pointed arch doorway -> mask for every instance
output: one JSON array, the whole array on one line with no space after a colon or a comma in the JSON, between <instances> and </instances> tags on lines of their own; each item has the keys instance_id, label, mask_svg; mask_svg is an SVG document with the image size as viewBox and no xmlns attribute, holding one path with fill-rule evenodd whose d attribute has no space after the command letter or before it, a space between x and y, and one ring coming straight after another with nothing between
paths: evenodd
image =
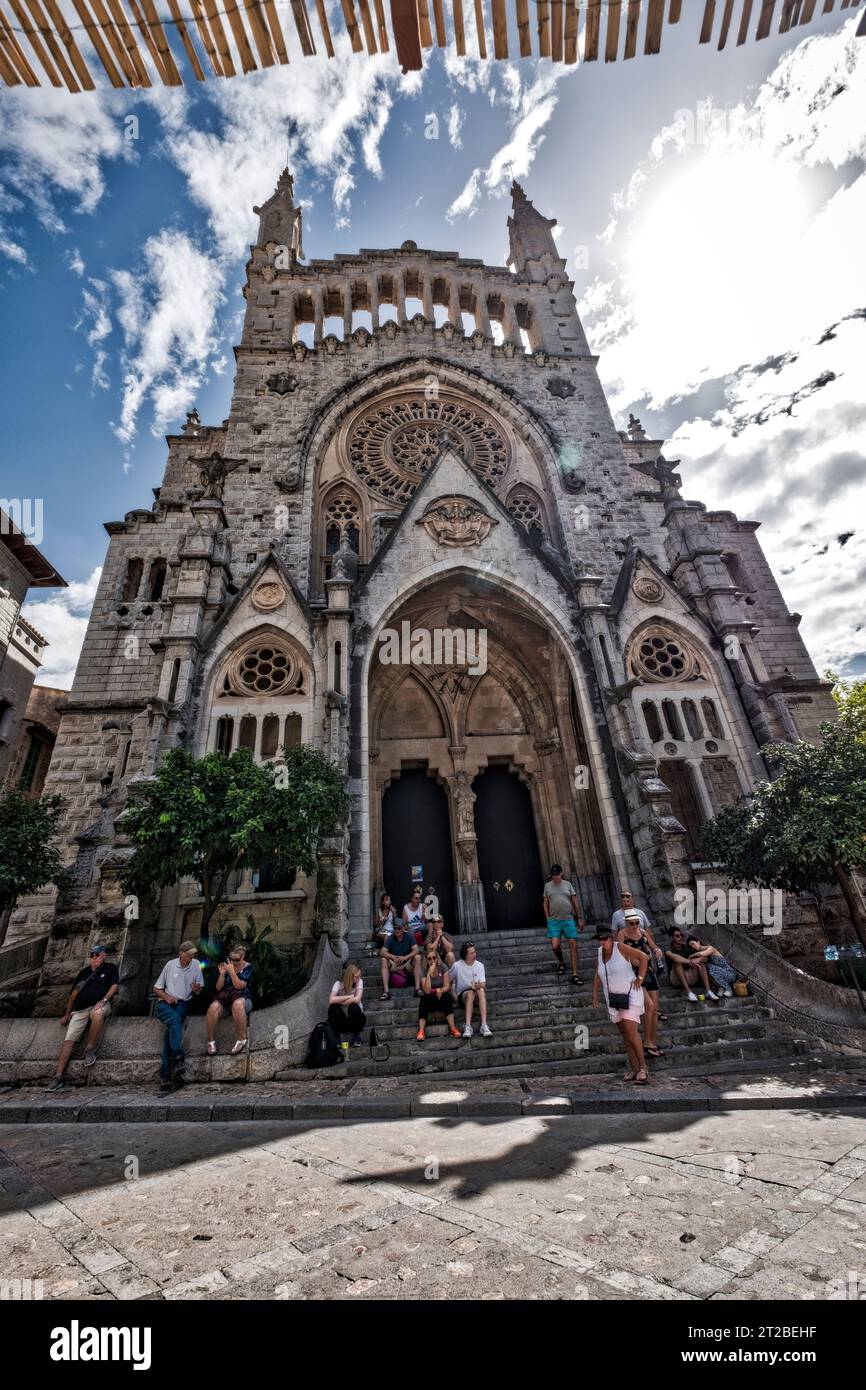
<instances>
[{"instance_id":1,"label":"pointed arch doorway","mask_svg":"<svg viewBox=\"0 0 866 1390\"><path fill-rule=\"evenodd\" d=\"M525 783L506 766L493 764L487 767L474 781L478 866L483 890L488 930L507 930L543 925L542 893L544 883L530 793Z\"/></svg>"},{"instance_id":2,"label":"pointed arch doorway","mask_svg":"<svg viewBox=\"0 0 866 1390\"><path fill-rule=\"evenodd\" d=\"M384 885L399 913L407 900L416 877L412 869L421 868L420 882L425 894L435 892L448 930L455 929L453 884L454 880L449 810L446 790L423 768L404 768L385 790L382 799L382 828Z\"/></svg>"}]
</instances>

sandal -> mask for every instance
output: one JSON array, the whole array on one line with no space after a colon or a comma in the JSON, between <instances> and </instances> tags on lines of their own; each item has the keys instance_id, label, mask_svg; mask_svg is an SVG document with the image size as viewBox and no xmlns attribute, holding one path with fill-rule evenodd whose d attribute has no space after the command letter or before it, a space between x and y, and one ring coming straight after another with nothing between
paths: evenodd
<instances>
[{"instance_id":1,"label":"sandal","mask_svg":"<svg viewBox=\"0 0 866 1390\"><path fill-rule=\"evenodd\" d=\"M584 982L581 976L577 975L572 975L572 983L577 986L582 986Z\"/></svg>"},{"instance_id":2,"label":"sandal","mask_svg":"<svg viewBox=\"0 0 866 1390\"><path fill-rule=\"evenodd\" d=\"M391 996L390 992L386 991L379 995L381 1001L391 1000Z\"/></svg>"},{"instance_id":3,"label":"sandal","mask_svg":"<svg viewBox=\"0 0 866 1390\"><path fill-rule=\"evenodd\" d=\"M649 1081L648 1073L644 1067L637 1074L634 1079L636 1085L641 1085L639 1086L647 1085Z\"/></svg>"},{"instance_id":4,"label":"sandal","mask_svg":"<svg viewBox=\"0 0 866 1390\"><path fill-rule=\"evenodd\" d=\"M209 1041L207 1045L207 1053L209 1056L213 1056L217 1055L217 1046L215 1041Z\"/></svg>"},{"instance_id":5,"label":"sandal","mask_svg":"<svg viewBox=\"0 0 866 1390\"><path fill-rule=\"evenodd\" d=\"M644 1054L656 1059L665 1057L665 1052L661 1049L657 1047L649 1047L644 1044Z\"/></svg>"},{"instance_id":6,"label":"sandal","mask_svg":"<svg viewBox=\"0 0 866 1390\"><path fill-rule=\"evenodd\" d=\"M635 1081L635 1073L632 1071L627 1071L623 1076L623 1080L626 1082Z\"/></svg>"},{"instance_id":7,"label":"sandal","mask_svg":"<svg viewBox=\"0 0 866 1390\"><path fill-rule=\"evenodd\" d=\"M416 1034L416 1041L426 1040L426 1034L425 1029L419 1028Z\"/></svg>"},{"instance_id":8,"label":"sandal","mask_svg":"<svg viewBox=\"0 0 866 1390\"><path fill-rule=\"evenodd\" d=\"M554 968L555 972L559 975L563 975L566 971L566 967L564 963L558 961L554 963Z\"/></svg>"},{"instance_id":9,"label":"sandal","mask_svg":"<svg viewBox=\"0 0 866 1390\"><path fill-rule=\"evenodd\" d=\"M238 1055L244 1052L247 1047L247 1039L245 1038L236 1041L231 1051L233 1055Z\"/></svg>"}]
</instances>

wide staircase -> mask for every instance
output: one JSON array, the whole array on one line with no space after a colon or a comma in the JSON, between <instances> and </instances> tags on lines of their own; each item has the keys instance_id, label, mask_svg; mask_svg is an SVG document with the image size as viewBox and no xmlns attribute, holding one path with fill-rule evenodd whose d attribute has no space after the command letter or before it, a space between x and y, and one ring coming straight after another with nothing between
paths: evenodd
<instances>
[{"instance_id":1,"label":"wide staircase","mask_svg":"<svg viewBox=\"0 0 866 1390\"><path fill-rule=\"evenodd\" d=\"M350 940L350 952L363 968L367 1020L391 1050L387 1060L375 1061L368 1047L349 1049L348 1072L352 1077L430 1074L449 1079L545 1075L616 1077L622 1073L624 1056L621 1040L603 1008L593 1011L590 998L598 946L588 933L578 941L582 986L572 985L570 972L561 976L554 973L552 952L542 930L488 933L474 939L487 979L490 1038L481 1038L476 1014L472 1039L452 1039L443 1020L430 1019L426 1041L416 1041L418 1003L413 984L381 1002L380 963L369 941ZM818 1052L817 1045L774 1017L771 1010L752 997L691 1003L663 977L660 1010L668 1019L658 1025L658 1043L666 1057L652 1061L652 1070L674 1076L746 1071L759 1067L787 1065ZM464 1017L458 1008L455 1018L462 1032Z\"/></svg>"}]
</instances>

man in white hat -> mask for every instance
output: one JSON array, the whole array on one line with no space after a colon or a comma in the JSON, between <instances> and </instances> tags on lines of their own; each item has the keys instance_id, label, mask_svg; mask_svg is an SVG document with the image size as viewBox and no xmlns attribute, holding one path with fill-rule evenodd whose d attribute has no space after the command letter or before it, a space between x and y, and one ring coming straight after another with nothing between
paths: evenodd
<instances>
[{"instance_id":1,"label":"man in white hat","mask_svg":"<svg viewBox=\"0 0 866 1390\"><path fill-rule=\"evenodd\" d=\"M154 1014L165 1027L160 1074L162 1090L167 1091L182 1080L185 1069L185 1058L182 1044L184 1021L189 1010L191 997L202 990L204 982L202 968L197 959L198 949L194 942L188 940L181 943L178 956L167 962L154 985L154 992L159 1000Z\"/></svg>"}]
</instances>

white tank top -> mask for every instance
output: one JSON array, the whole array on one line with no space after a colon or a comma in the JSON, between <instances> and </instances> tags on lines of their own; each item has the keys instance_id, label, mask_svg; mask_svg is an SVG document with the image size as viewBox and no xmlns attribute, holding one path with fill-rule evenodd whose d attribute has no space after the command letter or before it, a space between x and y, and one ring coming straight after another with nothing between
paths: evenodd
<instances>
[{"instance_id":1,"label":"white tank top","mask_svg":"<svg viewBox=\"0 0 866 1390\"><path fill-rule=\"evenodd\" d=\"M609 990L615 994L626 993L637 983L632 964L621 954L618 943L614 943L614 947L609 959L606 963L603 958L603 947L598 947L598 970L606 1000Z\"/></svg>"}]
</instances>

